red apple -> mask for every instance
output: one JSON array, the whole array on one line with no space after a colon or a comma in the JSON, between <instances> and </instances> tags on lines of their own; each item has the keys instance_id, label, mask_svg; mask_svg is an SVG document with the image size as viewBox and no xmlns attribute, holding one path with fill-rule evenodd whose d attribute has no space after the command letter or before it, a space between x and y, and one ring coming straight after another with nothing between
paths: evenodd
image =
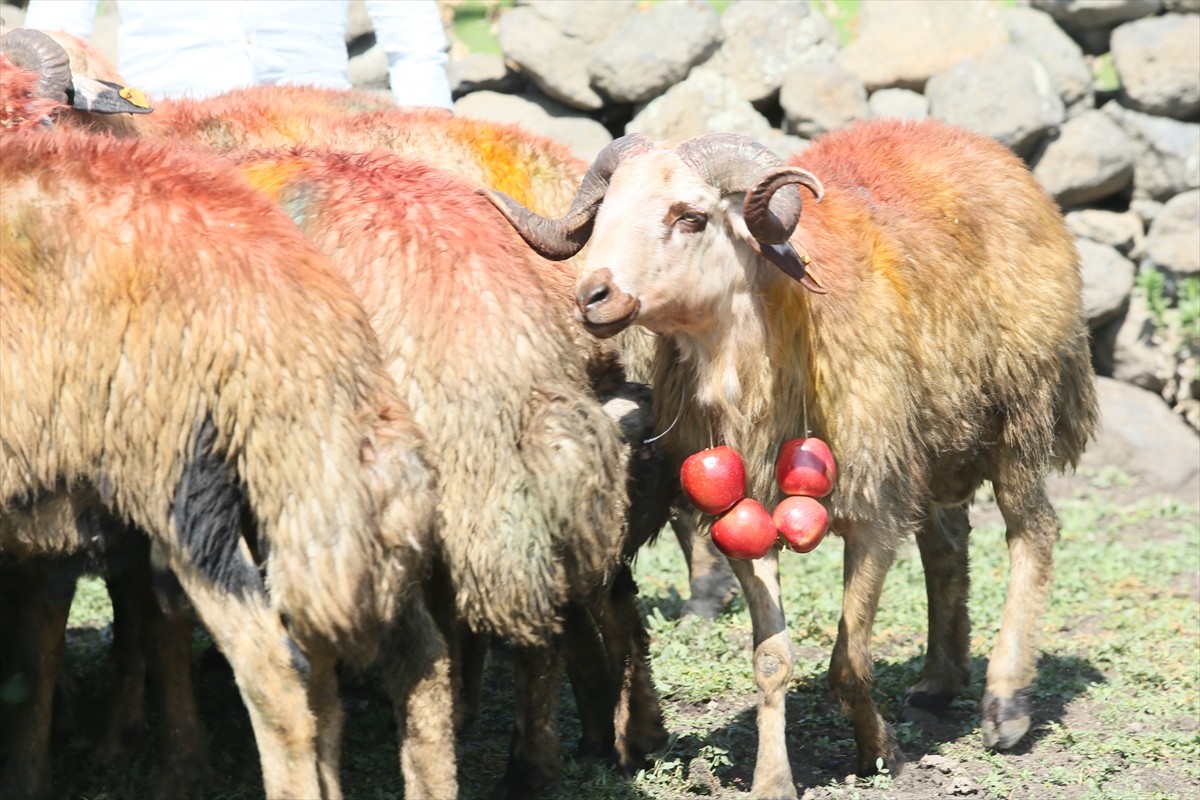
<instances>
[{"instance_id":1,"label":"red apple","mask_svg":"<svg viewBox=\"0 0 1200 800\"><path fill-rule=\"evenodd\" d=\"M711 533L713 542L722 553L731 558L749 560L763 557L777 541L778 532L771 516L763 506L754 499L744 498L713 522Z\"/></svg>"},{"instance_id":2,"label":"red apple","mask_svg":"<svg viewBox=\"0 0 1200 800\"><path fill-rule=\"evenodd\" d=\"M682 487L693 504L702 512L715 515L725 512L745 496L745 467L740 455L732 448L723 445L693 454L683 462L680 475Z\"/></svg>"},{"instance_id":3,"label":"red apple","mask_svg":"<svg viewBox=\"0 0 1200 800\"><path fill-rule=\"evenodd\" d=\"M836 464L829 446L818 437L790 439L781 446L776 465L776 476L779 487L785 494L823 497L830 493L837 474Z\"/></svg>"},{"instance_id":4,"label":"red apple","mask_svg":"<svg viewBox=\"0 0 1200 800\"><path fill-rule=\"evenodd\" d=\"M828 530L828 512L818 500L807 496L790 496L783 499L776 508L772 516L774 525L786 541L788 548L796 552L805 553L812 551L822 541Z\"/></svg>"}]
</instances>

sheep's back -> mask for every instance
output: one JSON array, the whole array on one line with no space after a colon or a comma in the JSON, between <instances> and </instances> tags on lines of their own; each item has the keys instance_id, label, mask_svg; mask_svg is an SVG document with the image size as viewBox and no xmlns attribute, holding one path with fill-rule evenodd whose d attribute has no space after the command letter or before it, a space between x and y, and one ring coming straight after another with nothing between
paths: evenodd
<instances>
[{"instance_id":1,"label":"sheep's back","mask_svg":"<svg viewBox=\"0 0 1200 800\"><path fill-rule=\"evenodd\" d=\"M279 211L230 172L176 147L61 132L1 137L0 304L4 321L0 350L0 415L4 444L0 491L5 502L78 481L89 481L132 521L161 536L173 530L172 496L207 424L217 430L212 452L231 466L271 556L273 598L285 607L309 606L299 623L334 639L358 627L380 547L379 488L397 483L413 490L416 510L431 478L420 451L421 439L383 366L369 321L347 284ZM303 601L326 576L332 581L325 604ZM329 569L314 577L311 552L327 553ZM365 466L367 444L382 463ZM414 472L400 475L393 455Z\"/></svg>"},{"instance_id":2,"label":"sheep's back","mask_svg":"<svg viewBox=\"0 0 1200 800\"><path fill-rule=\"evenodd\" d=\"M820 177L827 191L823 203L807 203L795 239L814 260L813 273L830 293L803 299L811 310L812 375L818 400L814 413L847 454L850 492L881 486L889 476L904 476L912 494L941 479L939 471L988 469L989 451L1001 445L1036 474L1077 458L1095 422L1077 253L1056 206L1016 156L994 141L944 124L877 121L825 136L794 161Z\"/></svg>"},{"instance_id":3,"label":"sheep's back","mask_svg":"<svg viewBox=\"0 0 1200 800\"><path fill-rule=\"evenodd\" d=\"M542 640L557 624L555 611L571 592L599 584L621 549L625 448L589 386L588 367L596 347L571 319L574 273L570 266L546 261L530 253L494 209L467 184L445 172L387 155L300 150L244 156L242 171L283 205L323 252L329 253L360 293L380 337L390 369L432 444L441 480L442 543L458 592L460 609L473 625L526 641Z\"/></svg>"}]
</instances>

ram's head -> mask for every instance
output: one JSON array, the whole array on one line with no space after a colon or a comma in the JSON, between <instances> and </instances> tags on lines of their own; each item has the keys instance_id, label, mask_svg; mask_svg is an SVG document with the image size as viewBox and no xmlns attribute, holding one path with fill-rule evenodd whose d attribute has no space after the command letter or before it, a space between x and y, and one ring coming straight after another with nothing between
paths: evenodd
<instances>
[{"instance_id":1,"label":"ram's head","mask_svg":"<svg viewBox=\"0 0 1200 800\"><path fill-rule=\"evenodd\" d=\"M558 220L538 216L500 192L485 192L527 242L541 256L557 261L574 256L591 239L587 268L577 283L578 316L590 332L599 337L612 336L635 322L661 334L705 327L738 281L765 259L813 291L823 291L806 272L806 259L788 242L800 219L802 185L819 200L824 192L819 180L808 171L786 165L775 153L746 137L730 134L713 134L686 141L674 149L660 149L644 136L633 134L614 141L600 153L586 175L567 215Z\"/></svg>"},{"instance_id":2,"label":"ram's head","mask_svg":"<svg viewBox=\"0 0 1200 800\"><path fill-rule=\"evenodd\" d=\"M66 49L51 36L35 29L15 28L0 36L0 51L12 64L40 76L35 91L38 95L79 111L104 114L121 113L148 113L152 110L139 90L72 71L71 59Z\"/></svg>"}]
</instances>

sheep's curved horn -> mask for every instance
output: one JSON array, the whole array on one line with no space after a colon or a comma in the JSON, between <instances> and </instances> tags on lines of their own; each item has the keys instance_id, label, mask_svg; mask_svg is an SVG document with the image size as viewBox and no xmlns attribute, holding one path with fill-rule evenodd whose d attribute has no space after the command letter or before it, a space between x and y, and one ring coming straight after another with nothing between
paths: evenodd
<instances>
[{"instance_id":1,"label":"sheep's curved horn","mask_svg":"<svg viewBox=\"0 0 1200 800\"><path fill-rule=\"evenodd\" d=\"M41 76L37 86L39 96L55 100L66 105L71 105L68 92L72 85L72 77L68 54L63 47L41 31L20 28L12 30L0 37L0 50L6 54L13 63Z\"/></svg>"},{"instance_id":2,"label":"sheep's curved horn","mask_svg":"<svg viewBox=\"0 0 1200 800\"><path fill-rule=\"evenodd\" d=\"M747 191L743 203L743 214L749 230L761 241L773 244L787 242L798 223L801 209L799 193L794 194L795 203L793 207L793 193L780 193L784 186L795 185L804 186L812 192L816 201L820 202L824 195L823 186L818 178L810 172L799 167L783 166L768 171L760 177L757 183ZM783 203L775 204L775 198L783 198ZM767 238L767 236L779 236L780 238Z\"/></svg>"},{"instance_id":3,"label":"sheep's curved horn","mask_svg":"<svg viewBox=\"0 0 1200 800\"><path fill-rule=\"evenodd\" d=\"M736 134L710 134L686 141L677 148L679 155L715 187L726 193L744 192L743 214L748 228L755 239L764 244L779 244L787 241L798 223L801 209L800 191L784 188L794 184L806 186L820 200L824 192L819 180L807 171L786 165L782 159L770 149L748 137Z\"/></svg>"},{"instance_id":4,"label":"sheep's curved horn","mask_svg":"<svg viewBox=\"0 0 1200 800\"><path fill-rule=\"evenodd\" d=\"M613 141L600 152L584 177L567 214L559 219L548 218L534 213L503 193L491 190L480 190L504 215L531 248L544 258L557 261L572 257L581 249L591 235L593 221L607 190L610 178L623 159L629 155L654 148L652 143L645 135L629 134Z\"/></svg>"}]
</instances>

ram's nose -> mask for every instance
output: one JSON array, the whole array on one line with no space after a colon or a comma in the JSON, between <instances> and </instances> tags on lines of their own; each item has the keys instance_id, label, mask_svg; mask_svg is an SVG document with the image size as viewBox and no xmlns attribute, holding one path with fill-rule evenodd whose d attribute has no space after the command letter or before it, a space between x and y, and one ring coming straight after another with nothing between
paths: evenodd
<instances>
[{"instance_id":1,"label":"ram's nose","mask_svg":"<svg viewBox=\"0 0 1200 800\"><path fill-rule=\"evenodd\" d=\"M611 271L606 268L585 274L579 281L576 293L577 317L589 332L599 338L607 338L628 327L634 320L641 305L636 297L621 290L615 285Z\"/></svg>"}]
</instances>

